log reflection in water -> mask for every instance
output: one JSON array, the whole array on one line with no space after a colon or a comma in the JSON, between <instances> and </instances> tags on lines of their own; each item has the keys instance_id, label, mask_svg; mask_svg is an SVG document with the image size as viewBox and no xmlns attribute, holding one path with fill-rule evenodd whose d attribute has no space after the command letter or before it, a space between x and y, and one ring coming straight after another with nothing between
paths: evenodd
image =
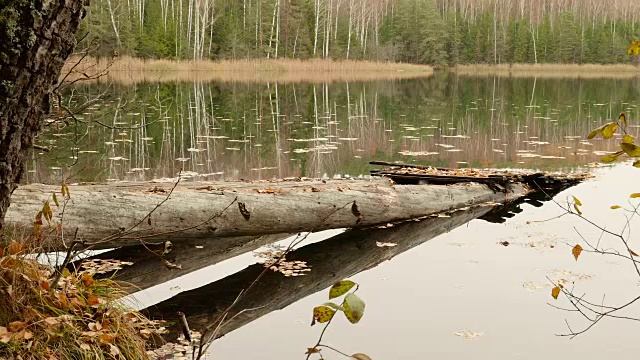
<instances>
[{"instance_id":1,"label":"log reflection in water","mask_svg":"<svg viewBox=\"0 0 640 360\"><path fill-rule=\"evenodd\" d=\"M100 274L100 278L106 276L132 285L126 289L132 293L169 281L192 272L221 262L254 250L262 246L282 240L290 236L290 234L275 234L271 235L217 238L213 244L210 240L194 239L174 243L169 253L161 256L165 244L154 246L138 246L124 247L95 255L86 260L115 259L120 261L133 262L133 265L126 266L115 273ZM164 260L181 267L180 269L167 267Z\"/></svg>"},{"instance_id":2,"label":"log reflection in water","mask_svg":"<svg viewBox=\"0 0 640 360\"><path fill-rule=\"evenodd\" d=\"M311 269L306 276L286 277L280 273L269 271L233 308L227 319L245 309L256 309L241 313L223 326L219 334L221 336L234 330L275 310L281 309L307 296L331 286L335 282L376 266L380 263L483 215L492 210L492 206L480 206L468 210L455 212L448 217L437 217L418 222L409 222L385 229L350 230L321 242L305 246L288 254L286 259L290 261L298 260L305 261ZM239 272L200 288L184 292L145 310L151 318L158 319L175 320L176 311L184 312L192 329L201 331L208 325L216 322L225 310L238 296L241 291L248 288L264 269L263 264L254 264ZM179 324L173 324L169 327L170 332L164 336L165 340L174 341L181 332ZM376 242L396 243L395 247L377 247Z\"/></svg>"}]
</instances>

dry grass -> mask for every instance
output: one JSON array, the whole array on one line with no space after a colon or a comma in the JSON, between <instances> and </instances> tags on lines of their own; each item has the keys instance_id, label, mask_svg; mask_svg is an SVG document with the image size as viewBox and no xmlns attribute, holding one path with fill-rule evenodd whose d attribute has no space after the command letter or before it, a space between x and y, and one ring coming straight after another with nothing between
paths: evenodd
<instances>
[{"instance_id":1,"label":"dry grass","mask_svg":"<svg viewBox=\"0 0 640 360\"><path fill-rule=\"evenodd\" d=\"M493 76L516 77L564 78L631 78L640 76L640 67L629 64L615 64L611 65L593 64L503 64L497 65L478 64L474 65L458 65L451 70L461 76Z\"/></svg>"},{"instance_id":2,"label":"dry grass","mask_svg":"<svg viewBox=\"0 0 640 360\"><path fill-rule=\"evenodd\" d=\"M290 83L307 82L316 83L400 79L430 76L434 72L431 66L397 63L375 62L346 60L340 61L318 59L308 60L281 59L273 60L255 60L213 61L201 60L197 61L149 60L127 57L119 57L114 59L96 58L87 58L76 67L68 80L80 79L84 72L90 75L109 71L100 80L127 84L145 82L182 82L205 81L236 82L273 82ZM62 74L67 74L71 68L79 60L71 58L63 69Z\"/></svg>"},{"instance_id":3,"label":"dry grass","mask_svg":"<svg viewBox=\"0 0 640 360\"><path fill-rule=\"evenodd\" d=\"M41 246L47 237L60 236L61 228L51 221L51 210L48 201L36 218L33 229L13 230L0 233L0 359L36 360L117 359L148 360L150 356L146 349L151 339L158 339L155 324L137 312L128 310L120 300L126 294L121 285L109 279L94 279L92 270L84 267L72 272L62 266L57 270L47 262L36 261L43 255Z\"/></svg>"}]
</instances>

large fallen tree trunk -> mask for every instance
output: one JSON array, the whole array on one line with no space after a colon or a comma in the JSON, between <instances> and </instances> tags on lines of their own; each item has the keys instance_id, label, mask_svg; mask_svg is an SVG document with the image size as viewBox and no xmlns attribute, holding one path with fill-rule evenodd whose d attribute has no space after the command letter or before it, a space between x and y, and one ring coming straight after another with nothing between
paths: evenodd
<instances>
[{"instance_id":1,"label":"large fallen tree trunk","mask_svg":"<svg viewBox=\"0 0 640 360\"><path fill-rule=\"evenodd\" d=\"M93 248L106 248L169 240L206 239L213 243L221 237L253 236L374 225L415 218L489 202L502 203L517 199L531 192L527 185L520 183L509 184L499 190L484 184L471 183L448 185L394 185L387 179L380 180L292 181L245 183L191 183L178 185L169 196L174 184L126 183L107 185L84 185L70 186L71 200L65 207L63 228L67 234L75 234ZM16 227L30 227L34 215L42 209L42 205L59 187L34 184L21 187L12 195L12 205L7 214L6 223ZM52 249L65 249L65 245L57 237L45 245ZM54 224L60 221L62 213L56 213L53 219Z\"/></svg>"},{"instance_id":2,"label":"large fallen tree trunk","mask_svg":"<svg viewBox=\"0 0 640 360\"><path fill-rule=\"evenodd\" d=\"M230 320L220 329L219 336L230 332L273 311L281 309L309 295L327 288L336 282L373 267L429 240L485 214L494 207L488 206L479 206L468 210L455 212L446 217L440 216L417 222L406 222L389 229L357 229L348 231L321 242L306 246L292 252L285 257L287 261L304 260L311 270L306 276L286 277L280 273L269 270L248 292L243 295L225 318ZM254 264L239 272L205 286L179 294L145 310L151 318L169 320L168 334L162 335L166 341L174 341L182 331L177 321L176 312L180 311L186 314L189 325L193 330L201 331L211 324L215 324L225 311L238 297L241 292L247 290L265 268L262 264ZM398 245L390 247L378 247L377 242L393 243ZM248 312L243 309L254 309Z\"/></svg>"}]
</instances>

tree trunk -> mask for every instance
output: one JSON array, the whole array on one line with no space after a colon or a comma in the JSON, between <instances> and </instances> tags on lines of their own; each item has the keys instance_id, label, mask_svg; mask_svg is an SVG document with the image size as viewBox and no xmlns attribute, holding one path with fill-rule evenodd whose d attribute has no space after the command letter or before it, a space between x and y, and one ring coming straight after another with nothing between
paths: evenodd
<instances>
[{"instance_id":1,"label":"tree trunk","mask_svg":"<svg viewBox=\"0 0 640 360\"><path fill-rule=\"evenodd\" d=\"M43 118L50 111L50 95L59 77L62 66L75 47L76 41L74 35L85 12L82 0L55 0L49 1L15 0L1 3L0 10L0 89L0 228L8 208L11 195L18 185L24 170L26 156L35 136L40 129Z\"/></svg>"},{"instance_id":2,"label":"tree trunk","mask_svg":"<svg viewBox=\"0 0 640 360\"><path fill-rule=\"evenodd\" d=\"M71 202L65 206L63 227L66 234L72 234L79 228L77 235L95 248L135 245L145 242L170 240L174 242L189 239L207 239L212 245L221 237L254 236L383 224L420 217L488 202L504 203L518 199L530 192L526 185L517 183L510 185L506 193L496 192L485 185L474 183L451 185L392 185L387 178L373 181L357 180L264 182L248 183L190 183L176 187L169 199L160 206L173 185L153 183L128 183L108 185L88 185L70 186ZM33 218L53 192L59 192L59 187L34 184L21 187L12 197L13 205L7 216L7 225L23 228L31 226ZM43 244L53 249L65 248L59 239ZM60 223L61 209L55 208L52 224ZM145 217L158 206L149 218ZM352 208L354 200L358 206Z\"/></svg>"}]
</instances>

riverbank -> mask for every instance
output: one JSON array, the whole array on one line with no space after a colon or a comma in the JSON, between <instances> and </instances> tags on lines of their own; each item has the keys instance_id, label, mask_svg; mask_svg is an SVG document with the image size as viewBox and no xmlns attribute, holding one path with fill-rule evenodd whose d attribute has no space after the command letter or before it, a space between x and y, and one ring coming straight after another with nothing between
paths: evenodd
<instances>
[{"instance_id":1,"label":"riverbank","mask_svg":"<svg viewBox=\"0 0 640 360\"><path fill-rule=\"evenodd\" d=\"M165 59L149 60L124 56L113 58L87 58L78 63L78 58L69 59L62 72L63 77L73 69L67 80L83 78L85 73L91 76L103 74L100 79L125 84L145 82L181 82L204 81L237 82L270 82L293 83L301 82L312 83L401 79L423 77L427 77L433 74L433 67L425 65L399 63L320 59L303 60L291 59L251 59L212 61L208 60L171 60Z\"/></svg>"},{"instance_id":2,"label":"riverbank","mask_svg":"<svg viewBox=\"0 0 640 360\"><path fill-rule=\"evenodd\" d=\"M640 67L630 64L611 64L607 65L599 64L501 64L497 65L481 64L476 64L472 65L457 65L450 70L460 76L490 76L513 77L568 78L631 78L640 76Z\"/></svg>"}]
</instances>

